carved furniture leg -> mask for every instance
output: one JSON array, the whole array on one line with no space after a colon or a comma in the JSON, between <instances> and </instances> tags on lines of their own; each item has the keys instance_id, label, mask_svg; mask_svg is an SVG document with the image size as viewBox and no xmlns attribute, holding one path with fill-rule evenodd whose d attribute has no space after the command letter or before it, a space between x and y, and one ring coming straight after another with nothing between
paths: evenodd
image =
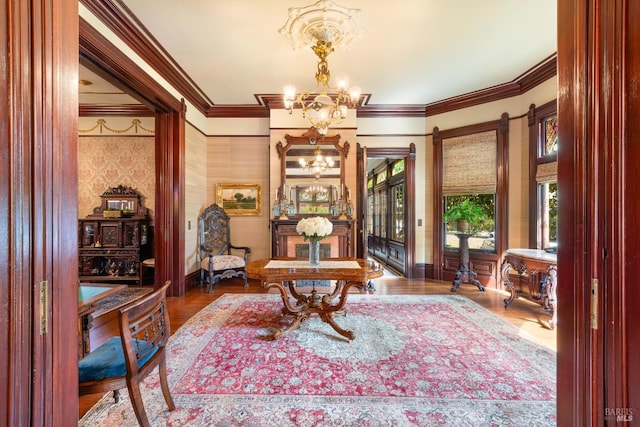
<instances>
[{"instance_id":1,"label":"carved furniture leg","mask_svg":"<svg viewBox=\"0 0 640 427\"><path fill-rule=\"evenodd\" d=\"M334 317L346 312L343 309L346 303L349 290L353 286L360 287L364 286L362 282L352 281L340 286L341 289L340 296L338 303L334 305L330 304L331 300L328 294L323 298L322 305L318 312L318 313L322 320L329 324L334 330L351 341L355 339L355 335L352 331L343 329L334 322Z\"/></svg>"},{"instance_id":2,"label":"carved furniture leg","mask_svg":"<svg viewBox=\"0 0 640 427\"><path fill-rule=\"evenodd\" d=\"M307 303L298 299L297 304L295 307L291 305L286 289L281 283L274 283L276 282L267 284L267 288L275 287L279 290L284 307L282 310L283 315L292 315L295 317L293 323L283 330L276 330L273 334L265 336L261 336L258 338L265 340L275 340L292 331L298 328L302 322L307 320L309 317ZM289 287L290 289L294 286L290 280ZM305 297L298 294L299 297Z\"/></svg>"},{"instance_id":3,"label":"carved furniture leg","mask_svg":"<svg viewBox=\"0 0 640 427\"><path fill-rule=\"evenodd\" d=\"M501 277L504 285L509 293L510 294L508 298L504 299L504 304L507 308L513 301L516 297L516 290L514 284L510 280L509 273L513 268L511 264L505 260L502 265L501 272Z\"/></svg>"},{"instance_id":4,"label":"carved furniture leg","mask_svg":"<svg viewBox=\"0 0 640 427\"><path fill-rule=\"evenodd\" d=\"M547 270L547 285L548 299L550 307L552 311L552 319L548 322L550 329L554 329L557 324L557 266L549 266Z\"/></svg>"}]
</instances>

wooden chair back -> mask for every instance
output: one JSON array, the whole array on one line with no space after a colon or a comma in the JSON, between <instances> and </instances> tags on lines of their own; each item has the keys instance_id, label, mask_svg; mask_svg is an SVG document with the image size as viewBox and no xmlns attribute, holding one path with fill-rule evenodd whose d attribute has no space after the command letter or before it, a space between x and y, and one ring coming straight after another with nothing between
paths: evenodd
<instances>
[{"instance_id":1,"label":"wooden chair back","mask_svg":"<svg viewBox=\"0 0 640 427\"><path fill-rule=\"evenodd\" d=\"M210 255L221 255L230 254L231 245L230 238L230 225L229 216L221 207L216 204L212 204L204 210L199 219L199 240L200 260Z\"/></svg>"},{"instance_id":2,"label":"wooden chair back","mask_svg":"<svg viewBox=\"0 0 640 427\"><path fill-rule=\"evenodd\" d=\"M149 426L140 391L140 382L157 366L159 370L160 382L164 398L170 410L174 410L175 406L169 390L166 371L166 345L170 335L170 325L169 316L166 306L166 291L170 284L168 280L161 288L137 301L120 309L118 316L121 347L117 349L122 351L126 368L126 374L108 377L80 383L79 388L80 395L109 391L114 391L114 397L118 402L119 389L127 387L134 411L139 424L144 427ZM81 363L91 363L91 352ZM96 351L101 351L100 346Z\"/></svg>"}]
</instances>

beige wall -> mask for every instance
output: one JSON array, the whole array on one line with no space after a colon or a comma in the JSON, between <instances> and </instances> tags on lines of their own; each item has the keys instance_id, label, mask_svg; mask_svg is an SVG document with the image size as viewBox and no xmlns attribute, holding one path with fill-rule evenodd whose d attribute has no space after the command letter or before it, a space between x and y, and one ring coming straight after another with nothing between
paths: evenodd
<instances>
[{"instance_id":1,"label":"beige wall","mask_svg":"<svg viewBox=\"0 0 640 427\"><path fill-rule=\"evenodd\" d=\"M207 206L207 196L208 192L207 183L207 137L188 122L185 131L185 206L184 210L185 216L185 275L199 270L199 255L197 247L198 239L198 217Z\"/></svg>"},{"instance_id":2,"label":"beige wall","mask_svg":"<svg viewBox=\"0 0 640 427\"><path fill-rule=\"evenodd\" d=\"M208 136L206 143L206 161L207 165L206 176L206 203L205 207L215 202L215 189L217 183L252 184L259 184L262 190L261 203L261 214L257 216L233 216L231 220L231 242L236 246L247 246L251 248L250 260L270 257L269 228L270 210L268 197L269 191L269 138L265 136Z\"/></svg>"}]
</instances>

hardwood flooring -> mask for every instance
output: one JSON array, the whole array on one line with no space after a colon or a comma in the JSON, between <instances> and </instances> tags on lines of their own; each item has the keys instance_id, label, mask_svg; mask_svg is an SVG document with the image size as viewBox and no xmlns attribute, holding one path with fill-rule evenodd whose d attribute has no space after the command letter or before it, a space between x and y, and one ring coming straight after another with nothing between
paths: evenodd
<instances>
[{"instance_id":1,"label":"hardwood flooring","mask_svg":"<svg viewBox=\"0 0 640 427\"><path fill-rule=\"evenodd\" d=\"M507 293L488 288L485 293L470 285L462 285L458 288L457 293L468 297L498 316L518 327L523 335L527 336L553 351L557 351L556 330L548 329L547 322L551 317L539 305L524 299L518 299L505 309L503 301ZM243 281L236 279L228 279L215 286L212 292L208 293L205 288L192 288L182 297L167 297L167 304L170 316L171 330L175 331L200 310L225 293L235 293L244 294L278 292L273 289L269 291L263 288L258 281L250 280L247 289L243 285ZM450 294L451 283L431 280L417 280L387 274L375 280L376 294L403 294L407 295ZM94 349L111 336L117 334L117 318L113 312L94 319L94 325L91 331L91 344ZM100 399L101 395L90 395L79 398L79 416L81 417Z\"/></svg>"}]
</instances>

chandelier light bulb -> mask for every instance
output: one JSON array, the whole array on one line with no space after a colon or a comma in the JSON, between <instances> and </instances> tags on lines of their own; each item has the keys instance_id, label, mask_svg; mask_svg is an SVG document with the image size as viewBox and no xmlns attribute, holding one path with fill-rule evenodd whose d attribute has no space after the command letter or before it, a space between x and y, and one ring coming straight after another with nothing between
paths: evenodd
<instances>
[{"instance_id":1,"label":"chandelier light bulb","mask_svg":"<svg viewBox=\"0 0 640 427\"><path fill-rule=\"evenodd\" d=\"M354 87L349 90L349 96L352 102L356 103L359 99L361 95L361 88L359 87Z\"/></svg>"},{"instance_id":2,"label":"chandelier light bulb","mask_svg":"<svg viewBox=\"0 0 640 427\"><path fill-rule=\"evenodd\" d=\"M330 112L328 108L321 108L318 112L318 120L321 122L326 122L328 121L330 116L331 116Z\"/></svg>"},{"instance_id":3,"label":"chandelier light bulb","mask_svg":"<svg viewBox=\"0 0 640 427\"><path fill-rule=\"evenodd\" d=\"M284 98L287 99L294 100L296 96L296 90L294 86L292 85L288 85L284 87Z\"/></svg>"},{"instance_id":4,"label":"chandelier light bulb","mask_svg":"<svg viewBox=\"0 0 640 427\"><path fill-rule=\"evenodd\" d=\"M339 91L343 91L347 90L348 86L348 77L343 75L342 76L338 76L336 80L337 88Z\"/></svg>"}]
</instances>

